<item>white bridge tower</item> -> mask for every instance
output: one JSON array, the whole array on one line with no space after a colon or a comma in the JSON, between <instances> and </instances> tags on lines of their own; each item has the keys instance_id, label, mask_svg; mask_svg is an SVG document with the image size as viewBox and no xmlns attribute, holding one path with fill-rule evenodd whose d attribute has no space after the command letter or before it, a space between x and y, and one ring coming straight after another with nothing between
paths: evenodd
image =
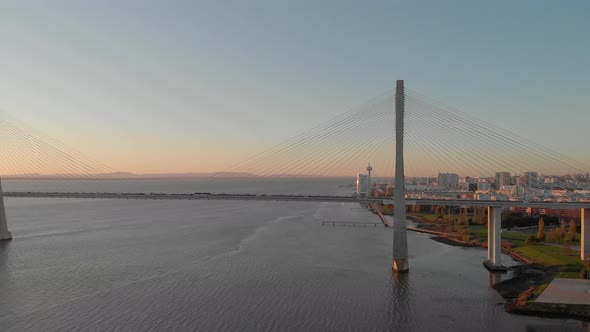
<instances>
[{"instance_id":1,"label":"white bridge tower","mask_svg":"<svg viewBox=\"0 0 590 332\"><path fill-rule=\"evenodd\" d=\"M396 89L395 105L396 115L396 160L395 177L394 200L394 214L393 237L393 260L392 267L395 272L409 272L406 220L405 182L404 163L404 109L405 105L404 84L404 80L397 80Z\"/></svg>"}]
</instances>

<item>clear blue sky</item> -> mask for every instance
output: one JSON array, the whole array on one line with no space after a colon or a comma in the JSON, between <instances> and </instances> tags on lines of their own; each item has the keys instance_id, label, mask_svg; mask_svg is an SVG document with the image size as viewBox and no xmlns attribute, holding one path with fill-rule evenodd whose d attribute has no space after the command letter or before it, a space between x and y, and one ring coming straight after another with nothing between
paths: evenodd
<instances>
[{"instance_id":1,"label":"clear blue sky","mask_svg":"<svg viewBox=\"0 0 590 332\"><path fill-rule=\"evenodd\" d=\"M223 164L243 159L358 105L392 87L397 79L405 79L408 87L590 164L588 125L590 121L590 1L189 1L0 1L0 108L119 170L146 172L206 171L222 168Z\"/></svg>"}]
</instances>

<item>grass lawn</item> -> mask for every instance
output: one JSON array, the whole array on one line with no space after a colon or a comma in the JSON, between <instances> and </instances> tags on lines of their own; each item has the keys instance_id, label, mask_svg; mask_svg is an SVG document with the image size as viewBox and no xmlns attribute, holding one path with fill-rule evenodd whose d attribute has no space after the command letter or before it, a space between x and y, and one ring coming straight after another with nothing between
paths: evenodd
<instances>
[{"instance_id":1,"label":"grass lawn","mask_svg":"<svg viewBox=\"0 0 590 332\"><path fill-rule=\"evenodd\" d=\"M530 234L527 234L514 232L502 231L502 240L508 240L513 243L513 247L520 247L525 245L526 240ZM475 239L483 242L487 242L487 226L476 225L478 226L468 226L473 235Z\"/></svg>"},{"instance_id":2,"label":"grass lawn","mask_svg":"<svg viewBox=\"0 0 590 332\"><path fill-rule=\"evenodd\" d=\"M504 239L508 240L513 243L513 248L525 246L526 241L530 234L519 233L511 232L502 232L502 239Z\"/></svg>"},{"instance_id":3,"label":"grass lawn","mask_svg":"<svg viewBox=\"0 0 590 332\"><path fill-rule=\"evenodd\" d=\"M580 252L572 249L539 244L533 244L512 249L516 252L527 257L537 263L545 265L559 266L559 271L544 283L538 287L534 292L530 302L534 302L543 292L553 279L553 277L560 278L583 279L584 277L582 272L584 267L583 263L580 259Z\"/></svg>"},{"instance_id":4,"label":"grass lawn","mask_svg":"<svg viewBox=\"0 0 590 332\"><path fill-rule=\"evenodd\" d=\"M479 241L486 242L487 240L487 226L483 225L479 225L475 226L469 226L469 228L473 235L475 239Z\"/></svg>"},{"instance_id":5,"label":"grass lawn","mask_svg":"<svg viewBox=\"0 0 590 332\"><path fill-rule=\"evenodd\" d=\"M572 249L539 244L524 246L512 249L516 252L529 258L535 262L550 265L562 265L583 266L582 262L580 259L580 252Z\"/></svg>"},{"instance_id":6,"label":"grass lawn","mask_svg":"<svg viewBox=\"0 0 590 332\"><path fill-rule=\"evenodd\" d=\"M560 266L560 271L556 277L567 278L572 278L577 279L582 277L581 272L583 268L583 263L580 259L580 251L572 249L540 244L536 244L526 245L526 240L531 234L519 233L516 232L502 231L502 240L509 240L513 245L512 250L517 253L522 255L537 263L549 266ZM475 239L483 242L487 241L487 226L469 226L470 229Z\"/></svg>"},{"instance_id":7,"label":"grass lawn","mask_svg":"<svg viewBox=\"0 0 590 332\"><path fill-rule=\"evenodd\" d=\"M547 265L560 266L560 271L556 277L565 278L571 278L578 279L582 278L581 272L583 268L583 263L580 259L580 252L576 250L571 249L539 244L520 247L512 249L518 253L529 258L535 262Z\"/></svg>"}]
</instances>

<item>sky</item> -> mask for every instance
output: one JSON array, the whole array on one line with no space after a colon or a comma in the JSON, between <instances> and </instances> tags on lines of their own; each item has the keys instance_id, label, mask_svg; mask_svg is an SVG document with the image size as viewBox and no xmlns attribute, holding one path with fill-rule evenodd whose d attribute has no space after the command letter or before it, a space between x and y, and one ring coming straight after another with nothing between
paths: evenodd
<instances>
[{"instance_id":1,"label":"sky","mask_svg":"<svg viewBox=\"0 0 590 332\"><path fill-rule=\"evenodd\" d=\"M0 1L0 110L16 117L115 170L141 173L202 172L222 170L349 110L394 87L397 79L404 79L409 88L590 165L588 143L590 68L590 43L588 39L590 1L306 1L118 1Z\"/></svg>"}]
</instances>

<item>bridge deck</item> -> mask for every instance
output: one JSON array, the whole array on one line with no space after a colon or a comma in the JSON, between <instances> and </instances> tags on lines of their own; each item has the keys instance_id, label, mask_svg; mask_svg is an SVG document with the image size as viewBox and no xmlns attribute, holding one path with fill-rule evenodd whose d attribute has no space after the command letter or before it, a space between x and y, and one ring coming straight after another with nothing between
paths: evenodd
<instances>
[{"instance_id":1,"label":"bridge deck","mask_svg":"<svg viewBox=\"0 0 590 332\"><path fill-rule=\"evenodd\" d=\"M234 200L257 201L281 201L304 202L324 202L347 203L374 203L393 204L393 197L378 197L332 196L296 195L259 195L237 194L180 194L126 193L60 193L38 192L4 192L3 197L36 198L69 198L92 199L136 199L159 200ZM532 201L502 201L430 199L406 199L406 205L432 205L455 206L476 206L542 208L567 209L590 208L590 202L554 202Z\"/></svg>"}]
</instances>

